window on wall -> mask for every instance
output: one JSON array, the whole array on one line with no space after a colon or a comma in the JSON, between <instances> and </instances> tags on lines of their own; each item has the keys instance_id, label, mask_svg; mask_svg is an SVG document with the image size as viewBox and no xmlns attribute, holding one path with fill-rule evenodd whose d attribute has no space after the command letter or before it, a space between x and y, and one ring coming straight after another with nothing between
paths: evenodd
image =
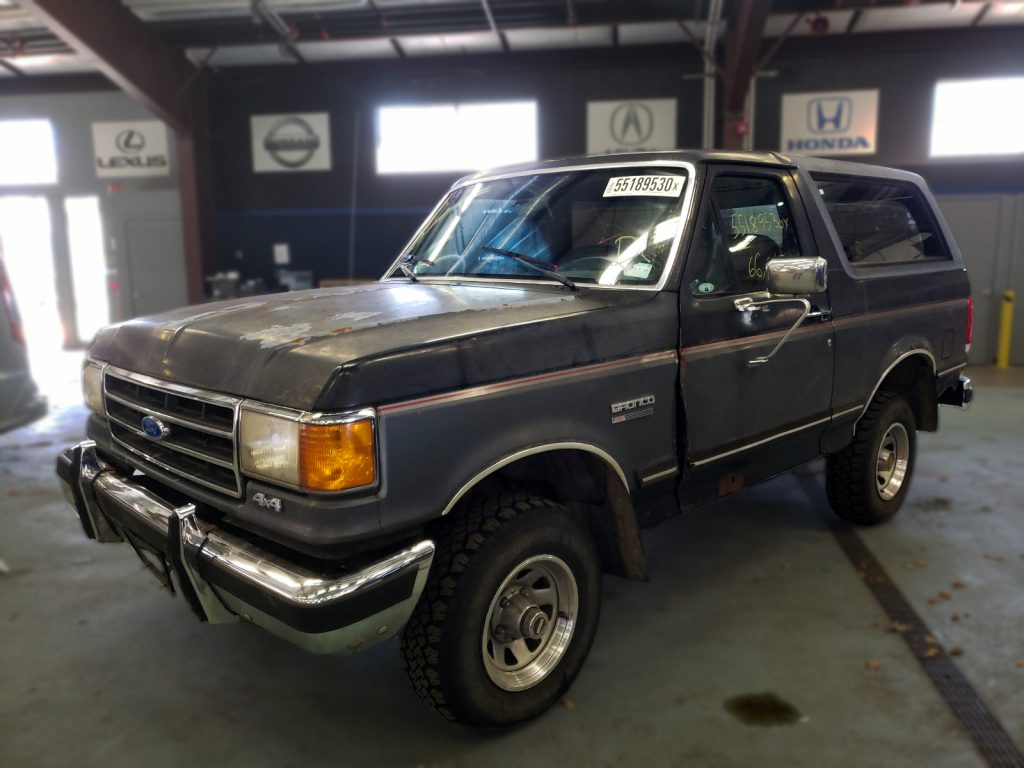
<instances>
[{"instance_id":1,"label":"window on wall","mask_svg":"<svg viewBox=\"0 0 1024 768\"><path fill-rule=\"evenodd\" d=\"M0 185L6 186L52 184L57 182L57 158L53 130L50 121L41 119L9 120L0 121Z\"/></svg>"},{"instance_id":2,"label":"window on wall","mask_svg":"<svg viewBox=\"0 0 1024 768\"><path fill-rule=\"evenodd\" d=\"M452 104L424 106L391 106L378 108L377 173L384 174L474 171L506 164L535 161L537 157L537 110L535 102L506 102L500 103Z\"/></svg>"},{"instance_id":3,"label":"window on wall","mask_svg":"<svg viewBox=\"0 0 1024 768\"><path fill-rule=\"evenodd\" d=\"M935 89L931 136L931 157L942 157L1015 154L1024 152L1024 132L1020 129L1024 120L1024 76L938 82Z\"/></svg>"}]
</instances>

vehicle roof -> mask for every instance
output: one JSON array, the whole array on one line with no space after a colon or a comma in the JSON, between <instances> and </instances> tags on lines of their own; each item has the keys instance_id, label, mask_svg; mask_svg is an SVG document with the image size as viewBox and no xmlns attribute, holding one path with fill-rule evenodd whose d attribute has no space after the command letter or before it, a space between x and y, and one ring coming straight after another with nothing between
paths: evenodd
<instances>
[{"instance_id":1,"label":"vehicle roof","mask_svg":"<svg viewBox=\"0 0 1024 768\"><path fill-rule=\"evenodd\" d=\"M537 170L570 169L607 164L627 164L635 162L686 162L696 165L704 163L729 163L794 168L813 173L828 173L844 175L861 175L906 181L918 184L924 183L920 176L910 172L877 165L768 151L742 151L724 150L683 149L679 150L576 156L493 168L468 175L458 180L453 186L458 187L479 179L516 174Z\"/></svg>"}]
</instances>

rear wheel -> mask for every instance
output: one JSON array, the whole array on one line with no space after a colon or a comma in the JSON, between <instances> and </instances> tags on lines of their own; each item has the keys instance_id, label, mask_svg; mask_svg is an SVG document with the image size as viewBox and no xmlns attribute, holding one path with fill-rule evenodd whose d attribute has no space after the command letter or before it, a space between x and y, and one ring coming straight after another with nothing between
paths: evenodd
<instances>
[{"instance_id":1,"label":"rear wheel","mask_svg":"<svg viewBox=\"0 0 1024 768\"><path fill-rule=\"evenodd\" d=\"M878 393L857 425L855 437L847 447L828 458L826 476L827 495L833 511L841 518L860 525L873 525L891 518L901 507L908 491L913 472L916 453L916 424L911 406L901 394L883 391Z\"/></svg>"},{"instance_id":2,"label":"rear wheel","mask_svg":"<svg viewBox=\"0 0 1024 768\"><path fill-rule=\"evenodd\" d=\"M443 716L463 724L481 726L508 726L540 715L567 690L587 657L598 623L601 577L598 555L586 526L559 504L537 497L507 494L476 500L455 515L439 544L432 571L420 601L401 637L406 670L417 693Z\"/></svg>"}]
</instances>

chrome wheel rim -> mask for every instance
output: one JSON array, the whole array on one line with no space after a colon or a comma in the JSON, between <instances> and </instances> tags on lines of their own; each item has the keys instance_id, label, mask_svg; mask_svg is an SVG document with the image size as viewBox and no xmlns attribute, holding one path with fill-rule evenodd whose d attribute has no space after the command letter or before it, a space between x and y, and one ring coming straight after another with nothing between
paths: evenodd
<instances>
[{"instance_id":1,"label":"chrome wheel rim","mask_svg":"<svg viewBox=\"0 0 1024 768\"><path fill-rule=\"evenodd\" d=\"M555 669L568 650L577 621L579 606L578 588L572 571L564 561L554 555L538 555L523 561L507 575L493 597L484 622L481 647L484 666L491 681L504 690L517 691L528 689L540 683Z\"/></svg>"},{"instance_id":2,"label":"chrome wheel rim","mask_svg":"<svg viewBox=\"0 0 1024 768\"><path fill-rule=\"evenodd\" d=\"M886 501L892 500L899 492L905 481L909 464L910 454L910 445L908 432L902 423L893 423L881 440L876 461L876 488L880 498Z\"/></svg>"}]
</instances>

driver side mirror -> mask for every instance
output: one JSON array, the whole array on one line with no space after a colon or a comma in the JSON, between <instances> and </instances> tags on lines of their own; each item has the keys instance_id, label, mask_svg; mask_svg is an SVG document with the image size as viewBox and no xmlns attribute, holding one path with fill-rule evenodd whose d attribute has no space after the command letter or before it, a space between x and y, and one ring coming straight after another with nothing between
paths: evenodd
<instances>
[{"instance_id":1,"label":"driver side mirror","mask_svg":"<svg viewBox=\"0 0 1024 768\"><path fill-rule=\"evenodd\" d=\"M774 295L799 295L824 293L827 289L828 277L828 268L827 261L820 257L774 258L768 261L766 266L767 272L768 290Z\"/></svg>"}]
</instances>

